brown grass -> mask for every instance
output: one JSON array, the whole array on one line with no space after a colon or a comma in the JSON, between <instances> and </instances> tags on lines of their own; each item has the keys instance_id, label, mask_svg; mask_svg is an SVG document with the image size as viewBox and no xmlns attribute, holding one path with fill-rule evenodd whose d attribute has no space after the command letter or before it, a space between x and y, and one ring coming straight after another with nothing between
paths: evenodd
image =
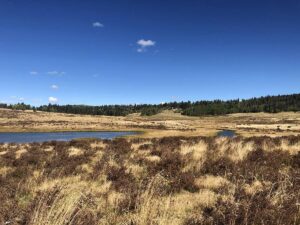
<instances>
[{"instance_id":1,"label":"brown grass","mask_svg":"<svg viewBox=\"0 0 300 225\"><path fill-rule=\"evenodd\" d=\"M36 131L40 132L51 131L112 131L127 130L145 131L137 135L142 137L154 138L170 136L214 136L220 130L228 129L231 130L236 130L238 134L248 137L255 136L262 136L266 135L271 137L297 135L300 131L300 113L294 113L290 112L274 114L262 113L256 113L234 114L222 116L190 117L181 115L172 111L163 111L162 113L148 117L142 117L137 114L130 115L125 117L93 116L87 115L77 115L58 113L23 111L0 109L0 132L21 132Z\"/></svg>"},{"instance_id":2,"label":"brown grass","mask_svg":"<svg viewBox=\"0 0 300 225\"><path fill-rule=\"evenodd\" d=\"M163 225L172 224L176 225L187 224L246 224L255 225L260 224L295 225L300 223L300 151L299 147L300 136L290 136L281 138L259 137L244 138L182 137L175 137L148 139L86 140L66 142L53 142L26 144L6 144L0 145L0 214L0 224L60 225L103 224Z\"/></svg>"}]
</instances>

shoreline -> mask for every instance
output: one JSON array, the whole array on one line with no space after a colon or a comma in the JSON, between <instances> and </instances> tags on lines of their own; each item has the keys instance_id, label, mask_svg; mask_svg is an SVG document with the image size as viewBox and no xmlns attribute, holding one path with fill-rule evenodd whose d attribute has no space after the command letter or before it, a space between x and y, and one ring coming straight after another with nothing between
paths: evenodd
<instances>
[{"instance_id":1,"label":"shoreline","mask_svg":"<svg viewBox=\"0 0 300 225\"><path fill-rule=\"evenodd\" d=\"M223 116L199 117L186 117L172 111L164 111L154 116L144 117L137 115L132 115L125 117L118 117L78 115L39 112L38 114L28 111L0 110L0 133L27 133L34 132L38 133L57 132L138 132L134 137L151 138L155 138L171 136L215 136L218 131L227 130L234 130L236 134L244 137L255 136L283 136L296 135L300 133L300 112L280 113L276 114L258 113L235 114Z\"/></svg>"}]
</instances>

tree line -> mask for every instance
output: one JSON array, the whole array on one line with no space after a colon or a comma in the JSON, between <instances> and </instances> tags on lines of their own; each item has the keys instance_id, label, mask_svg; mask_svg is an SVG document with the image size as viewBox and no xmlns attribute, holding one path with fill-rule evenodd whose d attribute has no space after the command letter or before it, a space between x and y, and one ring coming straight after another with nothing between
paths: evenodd
<instances>
[{"instance_id":1,"label":"tree line","mask_svg":"<svg viewBox=\"0 0 300 225\"><path fill-rule=\"evenodd\" d=\"M300 110L300 94L294 94L290 95L269 96L257 98L253 98L245 100L236 99L236 100L223 101L219 100L211 101L202 101L194 102L191 106L184 110L183 110L182 114L191 116L212 115L219 115L235 113L252 113L261 112L274 113L291 111L295 112Z\"/></svg>"},{"instance_id":2,"label":"tree line","mask_svg":"<svg viewBox=\"0 0 300 225\"><path fill-rule=\"evenodd\" d=\"M270 96L239 100L241 99L223 101L223 100L187 102L172 102L160 104L140 104L118 105L105 105L99 106L77 105L65 105L51 104L35 107L23 103L11 104L0 104L0 108L5 108L19 110L28 110L63 113L78 114L96 115L119 116L125 116L134 113L141 113L142 116L149 116L157 114L162 111L165 110L175 109L183 115L192 116L217 115L236 113L264 112L273 113L292 111L300 111L300 94L293 94L291 95L286 95Z\"/></svg>"}]
</instances>

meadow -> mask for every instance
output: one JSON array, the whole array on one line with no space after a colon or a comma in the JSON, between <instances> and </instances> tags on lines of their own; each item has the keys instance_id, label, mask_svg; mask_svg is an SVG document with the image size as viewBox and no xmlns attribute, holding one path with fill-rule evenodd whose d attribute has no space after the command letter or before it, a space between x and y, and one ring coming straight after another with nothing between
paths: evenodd
<instances>
[{"instance_id":1,"label":"meadow","mask_svg":"<svg viewBox=\"0 0 300 225\"><path fill-rule=\"evenodd\" d=\"M245 137L260 136L272 136L270 137L297 135L300 133L300 112L266 113L246 113L232 114L217 116L204 116L198 117L184 116L174 110L167 110L152 116L140 116L140 114L131 114L127 116L105 116L79 115L60 113L54 113L26 110L25 111L19 110L0 109L0 132L40 132L71 131L142 131L137 137L151 138L173 136L184 136L188 137L195 136L214 136L219 130L233 130L240 135Z\"/></svg>"},{"instance_id":2,"label":"meadow","mask_svg":"<svg viewBox=\"0 0 300 225\"><path fill-rule=\"evenodd\" d=\"M153 116L144 117L137 114L119 117L80 115L0 109L0 132L58 131L129 130L143 131L135 136L110 140L90 139L65 142L53 141L41 143L15 144L0 144L0 224L53 225L92 225L96 224L160 225L266 225L300 225L300 114L291 112L273 114L261 113L234 114L221 116L189 117L181 115L173 111L165 111ZM233 138L217 137L216 132L226 129L233 130L239 135Z\"/></svg>"},{"instance_id":3,"label":"meadow","mask_svg":"<svg viewBox=\"0 0 300 225\"><path fill-rule=\"evenodd\" d=\"M300 136L273 137L232 138L216 137L181 137L118 139L110 140L80 140L68 142L52 142L25 144L0 144L0 224L21 224L44 225L83 224L89 225L98 224L166 225L171 224L193 225L200 224L291 224L295 225L300 223Z\"/></svg>"}]
</instances>

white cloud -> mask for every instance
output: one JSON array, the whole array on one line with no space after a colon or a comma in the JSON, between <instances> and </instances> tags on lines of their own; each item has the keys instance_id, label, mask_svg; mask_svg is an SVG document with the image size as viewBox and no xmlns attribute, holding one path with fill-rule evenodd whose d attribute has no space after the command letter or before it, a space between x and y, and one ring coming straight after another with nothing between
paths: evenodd
<instances>
[{"instance_id":1,"label":"white cloud","mask_svg":"<svg viewBox=\"0 0 300 225\"><path fill-rule=\"evenodd\" d=\"M50 86L52 89L58 89L59 88L58 85L56 85L54 84Z\"/></svg>"},{"instance_id":2,"label":"white cloud","mask_svg":"<svg viewBox=\"0 0 300 225\"><path fill-rule=\"evenodd\" d=\"M145 47L154 46L155 45L155 41L149 40L147 40L141 39L137 41L137 44L141 46L141 47Z\"/></svg>"},{"instance_id":3,"label":"white cloud","mask_svg":"<svg viewBox=\"0 0 300 225\"><path fill-rule=\"evenodd\" d=\"M48 72L47 73L47 74L52 75L56 75L60 72L56 71L50 71Z\"/></svg>"},{"instance_id":4,"label":"white cloud","mask_svg":"<svg viewBox=\"0 0 300 225\"><path fill-rule=\"evenodd\" d=\"M21 98L20 96L19 101L24 101L26 99L22 97Z\"/></svg>"},{"instance_id":5,"label":"white cloud","mask_svg":"<svg viewBox=\"0 0 300 225\"><path fill-rule=\"evenodd\" d=\"M60 76L65 75L65 72L59 71L53 70L55 71L50 71L46 73L49 75L56 75Z\"/></svg>"},{"instance_id":6,"label":"white cloud","mask_svg":"<svg viewBox=\"0 0 300 225\"><path fill-rule=\"evenodd\" d=\"M105 26L101 23L99 22L95 22L91 25L93 25L93 27L97 27L97 28L101 27L101 28Z\"/></svg>"},{"instance_id":7,"label":"white cloud","mask_svg":"<svg viewBox=\"0 0 300 225\"><path fill-rule=\"evenodd\" d=\"M36 71L30 71L30 74L33 75L38 75L38 72Z\"/></svg>"},{"instance_id":8,"label":"white cloud","mask_svg":"<svg viewBox=\"0 0 300 225\"><path fill-rule=\"evenodd\" d=\"M58 101L58 99L54 97L49 97L48 99L49 103L54 104L56 104Z\"/></svg>"},{"instance_id":9,"label":"white cloud","mask_svg":"<svg viewBox=\"0 0 300 225\"><path fill-rule=\"evenodd\" d=\"M151 40L149 40L141 39L137 41L137 45L140 47L137 49L137 52L142 53L142 52L146 52L148 47L152 47L155 46L156 42Z\"/></svg>"}]
</instances>

